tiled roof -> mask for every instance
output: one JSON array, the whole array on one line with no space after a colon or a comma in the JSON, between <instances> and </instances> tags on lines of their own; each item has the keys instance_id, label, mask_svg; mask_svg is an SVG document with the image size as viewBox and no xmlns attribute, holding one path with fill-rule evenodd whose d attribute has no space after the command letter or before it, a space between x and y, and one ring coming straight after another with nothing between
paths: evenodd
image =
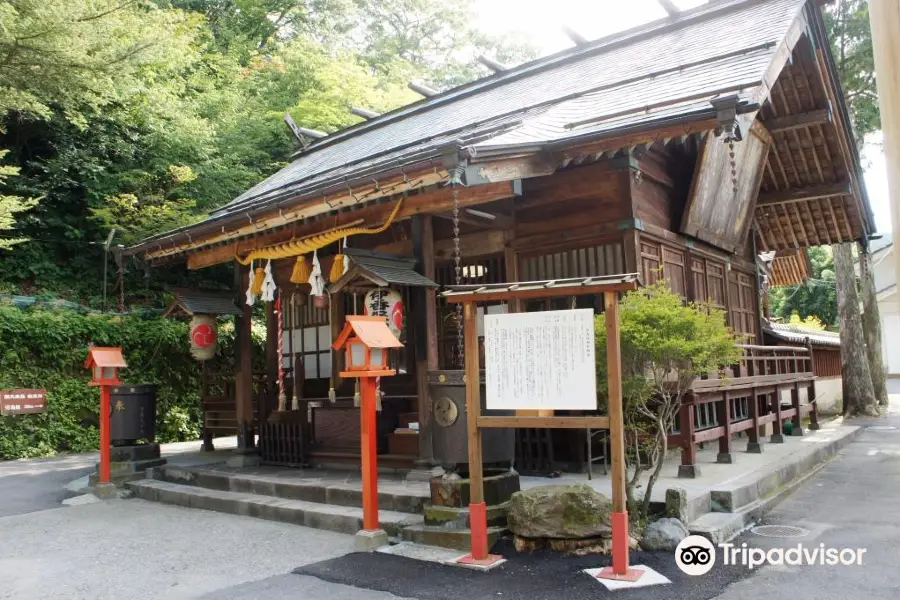
<instances>
[{"instance_id":1,"label":"tiled roof","mask_svg":"<svg viewBox=\"0 0 900 600\"><path fill-rule=\"evenodd\" d=\"M229 314L236 315L242 312L235 306L233 294L225 292L221 293L189 290L175 290L175 299L165 312L165 314L171 314L178 309L189 315L202 314L222 315Z\"/></svg>"},{"instance_id":2,"label":"tiled roof","mask_svg":"<svg viewBox=\"0 0 900 600\"><path fill-rule=\"evenodd\" d=\"M806 0L723 0L533 61L430 97L321 138L299 153L293 162L216 211L202 223L207 225L293 197L315 194L329 187L440 158L449 147L467 149L476 156L529 145L568 144L578 139L600 137L636 127L649 128L679 119L715 117L709 99L736 94L745 103L764 100L762 81L788 31L801 12ZM158 237L171 237L182 229Z\"/></svg>"},{"instance_id":3,"label":"tiled roof","mask_svg":"<svg viewBox=\"0 0 900 600\"><path fill-rule=\"evenodd\" d=\"M770 322L763 327L765 333L787 342L795 344L805 345L808 341L815 345L819 345L836 347L840 347L840 334L836 332L832 332L810 329L794 325Z\"/></svg>"}]
</instances>

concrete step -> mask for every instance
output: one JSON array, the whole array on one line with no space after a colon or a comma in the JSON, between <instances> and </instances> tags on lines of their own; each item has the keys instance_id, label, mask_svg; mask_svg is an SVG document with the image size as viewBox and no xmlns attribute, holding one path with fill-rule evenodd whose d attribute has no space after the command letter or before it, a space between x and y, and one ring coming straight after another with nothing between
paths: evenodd
<instances>
[{"instance_id":1,"label":"concrete step","mask_svg":"<svg viewBox=\"0 0 900 600\"><path fill-rule=\"evenodd\" d=\"M810 451L801 453L766 471L750 473L734 480L725 485L717 485L709 492L711 512L738 513L752 508L786 486L791 486L796 481L801 480L833 457L843 448L862 433L862 428L851 429L844 434L815 444Z\"/></svg>"},{"instance_id":2,"label":"concrete step","mask_svg":"<svg viewBox=\"0 0 900 600\"><path fill-rule=\"evenodd\" d=\"M452 529L438 526L419 524L405 526L400 533L400 538L405 541L409 541L427 545L466 551L471 549L470 529ZM505 531L506 527L488 527L487 531L488 543L488 548L492 547L500 538Z\"/></svg>"},{"instance_id":3,"label":"concrete step","mask_svg":"<svg viewBox=\"0 0 900 600\"><path fill-rule=\"evenodd\" d=\"M342 506L242 492L226 491L151 479L145 479L125 484L139 498L181 506L255 517L343 533L354 534L362 528L362 508ZM398 537L404 527L423 523L423 516L388 510L379 510L380 526L391 536Z\"/></svg>"},{"instance_id":4,"label":"concrete step","mask_svg":"<svg viewBox=\"0 0 900 600\"><path fill-rule=\"evenodd\" d=\"M825 461L820 464L815 465L807 472L790 480L780 487L768 491L766 495L741 506L738 510L730 512L711 512L701 516L688 524L687 528L692 535L700 535L707 538L715 544L726 542L738 535L742 531L750 527L761 520L764 515L805 482L827 466L832 454Z\"/></svg>"},{"instance_id":5,"label":"concrete step","mask_svg":"<svg viewBox=\"0 0 900 600\"><path fill-rule=\"evenodd\" d=\"M214 490L244 493L330 505L358 508L362 506L362 485L335 480L269 477L262 475L245 475L200 468L183 468L170 465L154 469L148 474L152 479ZM426 485L416 485L380 480L378 500L380 509L391 511L414 514L422 513L424 503L431 498Z\"/></svg>"}]
</instances>

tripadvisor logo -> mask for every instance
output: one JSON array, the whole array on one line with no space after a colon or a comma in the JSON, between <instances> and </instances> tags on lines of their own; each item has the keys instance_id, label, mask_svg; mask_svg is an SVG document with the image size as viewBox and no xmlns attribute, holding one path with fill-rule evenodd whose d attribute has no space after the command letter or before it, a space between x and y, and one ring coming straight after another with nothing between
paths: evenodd
<instances>
[{"instance_id":1,"label":"tripadvisor logo","mask_svg":"<svg viewBox=\"0 0 900 600\"><path fill-rule=\"evenodd\" d=\"M716 560L715 546L707 538L697 535L692 535L683 539L675 549L675 558L677 566L685 573L692 576L697 576L705 574L711 570Z\"/></svg>"},{"instance_id":2,"label":"tripadvisor logo","mask_svg":"<svg viewBox=\"0 0 900 600\"><path fill-rule=\"evenodd\" d=\"M742 543L739 547L731 543L723 543L718 546L722 551L722 564L727 566L732 565L742 565L751 569L768 564L777 566L786 565L794 566L811 565L831 566L844 565L861 565L867 549L861 548L826 548L824 544L809 547L802 544L785 548L773 548L768 550L749 547L747 543ZM701 536L693 535L687 537L679 543L675 551L676 565L685 573L692 576L703 575L710 571L716 562L716 547L707 539Z\"/></svg>"}]
</instances>

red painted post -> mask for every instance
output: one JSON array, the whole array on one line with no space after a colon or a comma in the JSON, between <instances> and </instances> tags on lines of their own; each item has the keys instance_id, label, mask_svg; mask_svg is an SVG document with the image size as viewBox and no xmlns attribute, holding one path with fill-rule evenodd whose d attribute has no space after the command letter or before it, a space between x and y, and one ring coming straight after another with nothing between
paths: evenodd
<instances>
[{"instance_id":1,"label":"red painted post","mask_svg":"<svg viewBox=\"0 0 900 600\"><path fill-rule=\"evenodd\" d=\"M360 384L361 400L360 404L361 422L362 491L363 499L363 530L379 530L377 486L377 453L376 404L375 397L376 387L374 377L360 377Z\"/></svg>"},{"instance_id":2,"label":"red painted post","mask_svg":"<svg viewBox=\"0 0 900 600\"><path fill-rule=\"evenodd\" d=\"M473 560L486 560L488 556L487 522L486 517L486 502L480 502L478 503L469 503L470 515L471 547L471 556Z\"/></svg>"},{"instance_id":3,"label":"red painted post","mask_svg":"<svg viewBox=\"0 0 900 600\"><path fill-rule=\"evenodd\" d=\"M612 565L614 574L620 576L627 575L629 568L629 538L628 511L611 512L612 544Z\"/></svg>"},{"instance_id":4,"label":"red painted post","mask_svg":"<svg viewBox=\"0 0 900 600\"><path fill-rule=\"evenodd\" d=\"M99 470L100 482L105 483L110 483L110 446L111 442L110 435L110 393L109 386L101 384L100 389L100 465Z\"/></svg>"}]
</instances>

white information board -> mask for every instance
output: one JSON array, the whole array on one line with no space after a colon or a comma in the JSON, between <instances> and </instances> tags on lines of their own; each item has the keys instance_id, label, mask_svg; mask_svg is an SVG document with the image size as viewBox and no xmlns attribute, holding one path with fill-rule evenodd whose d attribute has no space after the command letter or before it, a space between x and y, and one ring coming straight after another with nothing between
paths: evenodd
<instances>
[{"instance_id":1,"label":"white information board","mask_svg":"<svg viewBox=\"0 0 900 600\"><path fill-rule=\"evenodd\" d=\"M504 314L489 314L484 317L486 387L486 409L493 410L536 409L578 410L595 410L597 406L595 360L594 315L591 309Z\"/></svg>"}]
</instances>

